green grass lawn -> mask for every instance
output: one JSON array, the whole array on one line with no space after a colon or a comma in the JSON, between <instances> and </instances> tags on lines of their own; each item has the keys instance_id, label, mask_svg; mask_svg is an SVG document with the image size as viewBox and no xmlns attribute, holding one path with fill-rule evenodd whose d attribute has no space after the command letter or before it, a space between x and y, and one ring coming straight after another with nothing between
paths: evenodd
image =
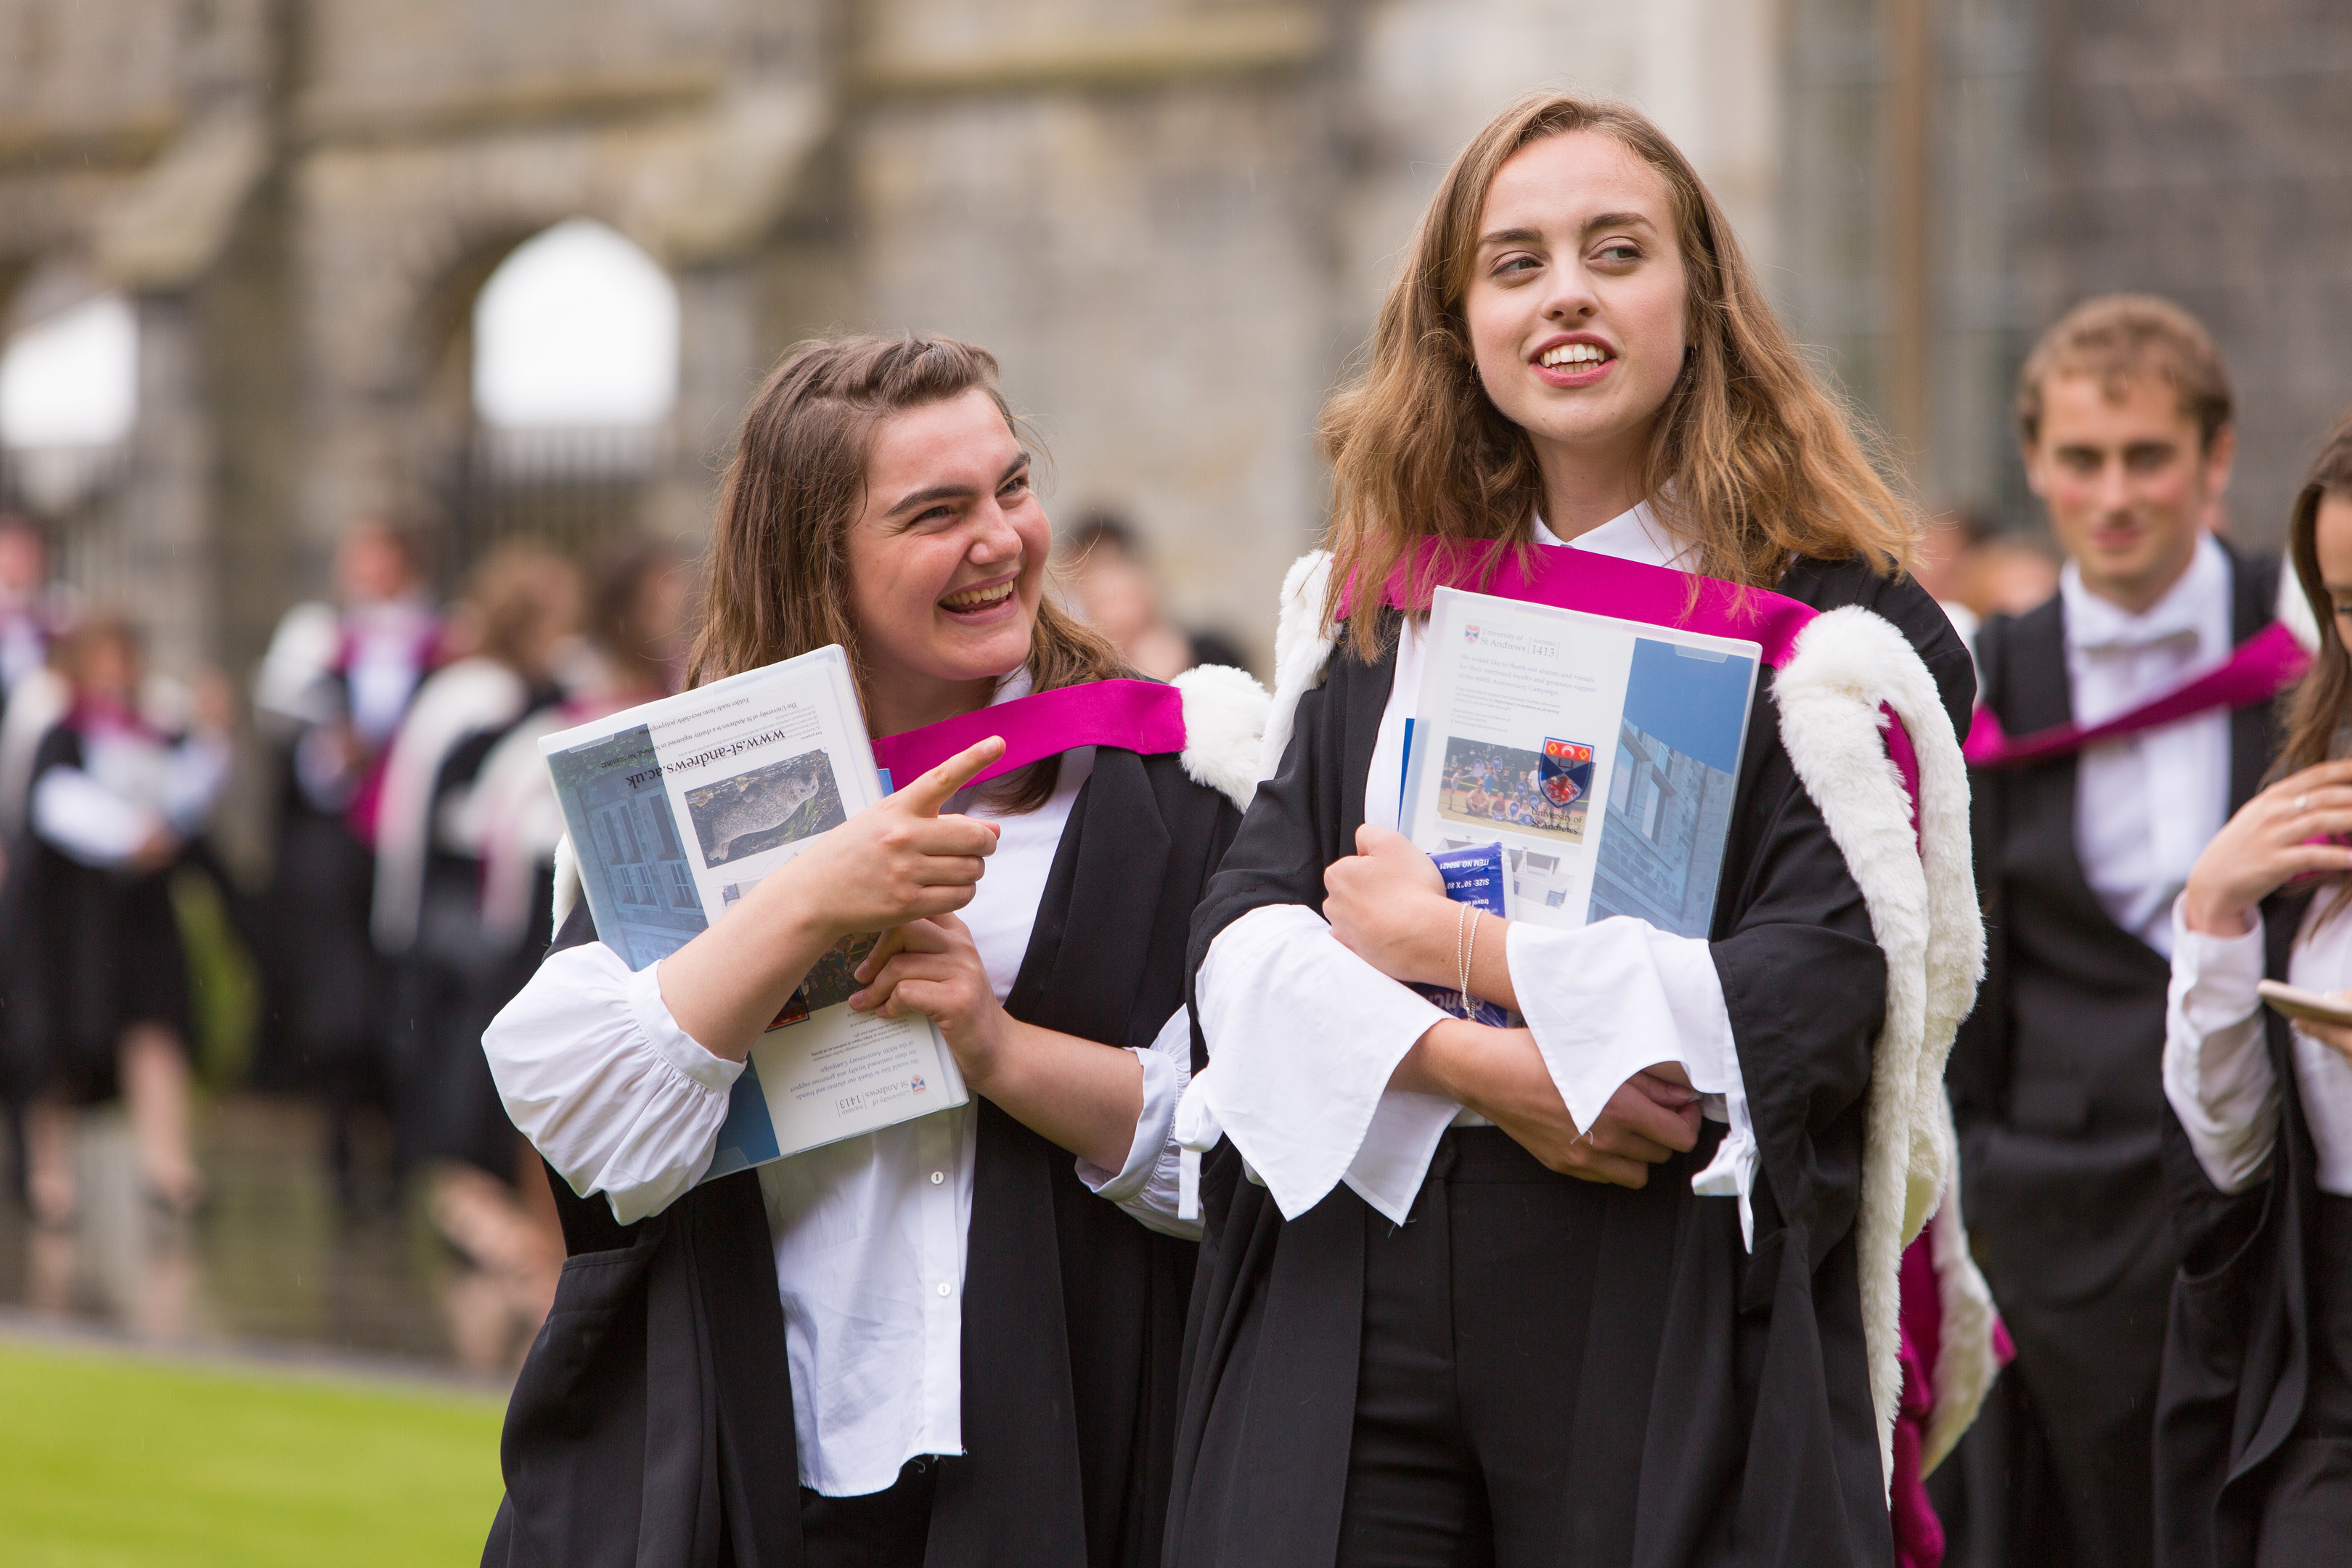
<instances>
[{"instance_id":1,"label":"green grass lawn","mask_svg":"<svg viewBox=\"0 0 2352 1568\"><path fill-rule=\"evenodd\" d=\"M502 1405L496 1397L168 1364L68 1349L0 1342L0 1552L11 1568L409 1568L476 1563L500 1493L497 1447Z\"/></svg>"}]
</instances>

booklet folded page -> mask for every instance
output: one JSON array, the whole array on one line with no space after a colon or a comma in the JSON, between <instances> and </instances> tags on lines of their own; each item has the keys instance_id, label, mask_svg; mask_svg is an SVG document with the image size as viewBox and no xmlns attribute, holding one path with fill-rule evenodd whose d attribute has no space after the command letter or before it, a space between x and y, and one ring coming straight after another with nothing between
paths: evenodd
<instances>
[{"instance_id":1,"label":"booklet folded page","mask_svg":"<svg viewBox=\"0 0 2352 1568\"><path fill-rule=\"evenodd\" d=\"M1500 841L1508 868L1511 918L1567 929L1614 915L1633 915L1665 931L1702 939L1708 936L1761 648L1757 644L1440 587L1427 626L1423 672L1403 762L1402 831L1432 853Z\"/></svg>"},{"instance_id":2,"label":"booklet folded page","mask_svg":"<svg viewBox=\"0 0 2352 1568\"><path fill-rule=\"evenodd\" d=\"M884 795L845 653L834 646L548 736L541 742L580 863L583 889L601 938L637 971L677 951L815 837ZM967 1102L969 1097L951 1052L925 1016L891 1020L850 1010L854 970L878 933L849 937L824 954L754 1047L737 1085L707 1180Z\"/></svg>"}]
</instances>

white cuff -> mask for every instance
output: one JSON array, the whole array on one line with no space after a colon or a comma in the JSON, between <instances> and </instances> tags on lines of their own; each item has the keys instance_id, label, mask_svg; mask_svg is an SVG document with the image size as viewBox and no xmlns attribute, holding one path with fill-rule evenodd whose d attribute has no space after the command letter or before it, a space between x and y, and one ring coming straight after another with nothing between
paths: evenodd
<instances>
[{"instance_id":1,"label":"white cuff","mask_svg":"<svg viewBox=\"0 0 2352 1568\"><path fill-rule=\"evenodd\" d=\"M682 1029L668 1008L659 988L660 962L629 974L626 993L631 1014L651 1048L686 1077L720 1094L730 1093L746 1064L715 1055Z\"/></svg>"},{"instance_id":2,"label":"white cuff","mask_svg":"<svg viewBox=\"0 0 2352 1568\"><path fill-rule=\"evenodd\" d=\"M2258 987L2265 963L2262 926L2236 937L2218 937L2188 929L2177 899L2172 914L2174 937L2162 1071L2165 1092L2207 1177L2223 1194L2243 1191L2257 1180L2275 1143L2281 1101L2266 1047Z\"/></svg>"},{"instance_id":3,"label":"white cuff","mask_svg":"<svg viewBox=\"0 0 2352 1568\"><path fill-rule=\"evenodd\" d=\"M1192 1021L1189 1009L1179 1006L1148 1048L1134 1051L1142 1069L1142 1104L1125 1164L1116 1173L1079 1157L1076 1163L1076 1173L1090 1191L1118 1205L1147 1228L1193 1241L1202 1234L1196 1213L1181 1214L1184 1152L1173 1140L1177 1111L1191 1080Z\"/></svg>"},{"instance_id":4,"label":"white cuff","mask_svg":"<svg viewBox=\"0 0 2352 1568\"><path fill-rule=\"evenodd\" d=\"M1664 1062L1675 1061L1728 1129L1709 1165L1692 1179L1697 1194L1738 1198L1744 1237L1752 1247L1752 1193L1759 1152L1726 1003L1708 942L1658 931L1643 921L1621 915L1568 931L1514 921L1507 930L1507 954L1517 1002L1570 1114L1580 1128L1591 1128L1617 1089L1639 1071Z\"/></svg>"},{"instance_id":5,"label":"white cuff","mask_svg":"<svg viewBox=\"0 0 2352 1568\"><path fill-rule=\"evenodd\" d=\"M1391 1089L1384 1094L1344 1180L1351 1190L1394 1225L1405 1225L1441 1139L1463 1109L1454 1101L1439 1097Z\"/></svg>"},{"instance_id":6,"label":"white cuff","mask_svg":"<svg viewBox=\"0 0 2352 1568\"><path fill-rule=\"evenodd\" d=\"M1274 905L1254 910L1219 932L1203 963L1197 983L1202 1027L1219 1070L1201 1075L1201 1110L1223 1130L1290 1219L1314 1206L1349 1173L1380 1111L1395 1068L1420 1037L1446 1016L1425 999L1384 974L1338 942L1321 918L1301 905Z\"/></svg>"},{"instance_id":7,"label":"white cuff","mask_svg":"<svg viewBox=\"0 0 2352 1568\"><path fill-rule=\"evenodd\" d=\"M2189 1020L2200 1035L2208 1036L2253 1018L2260 1009L2259 985L2265 963L2263 928L2258 920L2251 930L2234 937L2223 937L2192 930L2186 924L2183 910L2185 893L2176 899L2172 913L2174 938L2170 994L2179 998Z\"/></svg>"},{"instance_id":8,"label":"white cuff","mask_svg":"<svg viewBox=\"0 0 2352 1568\"><path fill-rule=\"evenodd\" d=\"M660 998L655 967L633 974L613 950L596 942L553 953L482 1035L484 1051L503 1103L515 1125L580 1195L604 1191L616 1220L625 1225L659 1212L696 1184L711 1163L740 1066L711 1055L680 1030Z\"/></svg>"}]
</instances>

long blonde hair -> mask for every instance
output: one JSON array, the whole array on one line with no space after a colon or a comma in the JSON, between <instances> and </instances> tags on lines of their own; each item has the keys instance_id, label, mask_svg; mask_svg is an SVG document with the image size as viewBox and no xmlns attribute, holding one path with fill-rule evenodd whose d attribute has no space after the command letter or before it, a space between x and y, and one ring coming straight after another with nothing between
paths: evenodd
<instances>
[{"instance_id":1,"label":"long blonde hair","mask_svg":"<svg viewBox=\"0 0 2352 1568\"><path fill-rule=\"evenodd\" d=\"M694 686L838 643L847 652L863 694L868 676L858 627L849 606L847 535L864 505L868 447L875 426L893 414L983 390L1017 436L1027 437L997 386L998 363L989 352L954 339L859 336L804 342L790 351L752 400L743 417L735 455L728 468L708 549L700 627L688 659L688 685ZM1039 604L1027 665L1034 689L1041 691L1126 673L1112 645L1058 608L1049 596ZM1032 809L1052 795L1058 762L1049 758L1013 775L998 797L1014 810Z\"/></svg>"},{"instance_id":2,"label":"long blonde hair","mask_svg":"<svg viewBox=\"0 0 2352 1568\"><path fill-rule=\"evenodd\" d=\"M1685 157L1648 118L1621 104L1542 92L1520 99L1476 134L1455 158L1428 205L1380 312L1363 376L1326 403L1318 437L1336 479L1329 543L1336 558L1326 614L1338 615L1352 583L1375 595L1423 539L1518 542L1543 497L1540 472L1529 437L1491 402L1479 380L1463 309L1486 194L1503 163L1531 142L1582 130L1612 136L1659 173L1672 195L1686 284L1688 353L1652 434L1641 485L1660 521L1696 548L1697 572L1759 588L1777 582L1792 555L1835 559L1860 555L1889 575L1911 564L1919 531L1916 515L1874 467L1852 414L1819 380L1768 306L1718 205ZM1379 616L1352 616L1353 646L1368 660L1380 651ZM1413 607L1426 607L1431 584L1412 584Z\"/></svg>"}]
</instances>

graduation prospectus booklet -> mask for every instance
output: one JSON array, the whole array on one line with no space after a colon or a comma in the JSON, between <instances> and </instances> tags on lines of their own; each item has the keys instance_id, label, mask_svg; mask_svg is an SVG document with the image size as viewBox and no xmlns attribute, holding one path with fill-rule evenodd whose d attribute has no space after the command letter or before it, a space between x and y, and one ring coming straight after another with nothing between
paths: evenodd
<instances>
[{"instance_id":1,"label":"graduation prospectus booklet","mask_svg":"<svg viewBox=\"0 0 2352 1568\"><path fill-rule=\"evenodd\" d=\"M819 835L884 796L844 650L832 646L551 735L541 741L580 865L583 889L601 938L637 971L677 951ZM860 933L826 952L750 1052L705 1181L966 1102L969 1097L951 1052L926 1016L894 1019L852 1012L845 999L858 988L852 973L879 933Z\"/></svg>"},{"instance_id":2,"label":"graduation prospectus booklet","mask_svg":"<svg viewBox=\"0 0 2352 1568\"><path fill-rule=\"evenodd\" d=\"M1759 645L1440 586L1428 621L1421 685L1406 746L1401 828L1423 849L1435 852L1500 841L1509 868L1511 917L1570 929L1612 915L1633 915L1665 931L1705 939L1709 931L1761 649Z\"/></svg>"}]
</instances>

